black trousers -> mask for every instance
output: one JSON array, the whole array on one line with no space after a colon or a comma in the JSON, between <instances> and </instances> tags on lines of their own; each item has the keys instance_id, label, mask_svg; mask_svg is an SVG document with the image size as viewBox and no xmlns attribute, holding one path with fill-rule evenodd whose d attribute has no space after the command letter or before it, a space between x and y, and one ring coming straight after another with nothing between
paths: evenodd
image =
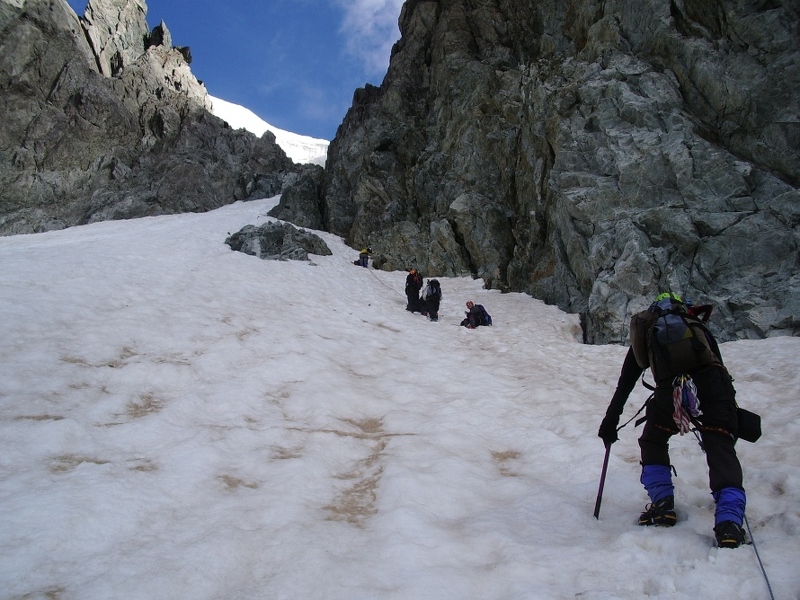
<instances>
[{"instance_id":1,"label":"black trousers","mask_svg":"<svg viewBox=\"0 0 800 600\"><path fill-rule=\"evenodd\" d=\"M440 299L436 298L437 299L425 299L425 308L427 313L429 317L434 319L438 319L438 313L440 305Z\"/></svg>"},{"instance_id":2,"label":"black trousers","mask_svg":"<svg viewBox=\"0 0 800 600\"><path fill-rule=\"evenodd\" d=\"M419 292L416 290L406 291L407 299L407 305L406 310L412 311L420 311L420 306Z\"/></svg>"},{"instance_id":3,"label":"black trousers","mask_svg":"<svg viewBox=\"0 0 800 600\"><path fill-rule=\"evenodd\" d=\"M735 443L738 432L734 387L727 371L717 366L711 366L692 374L703 415L698 420L701 425L699 429L709 469L709 482L712 493L727 487L742 488L743 478L742 469L735 450ZM679 431L672 418L673 413L672 388L668 385L657 388L653 399L648 403L644 431L639 439L642 465L659 465L670 466L669 449L669 439Z\"/></svg>"}]
</instances>

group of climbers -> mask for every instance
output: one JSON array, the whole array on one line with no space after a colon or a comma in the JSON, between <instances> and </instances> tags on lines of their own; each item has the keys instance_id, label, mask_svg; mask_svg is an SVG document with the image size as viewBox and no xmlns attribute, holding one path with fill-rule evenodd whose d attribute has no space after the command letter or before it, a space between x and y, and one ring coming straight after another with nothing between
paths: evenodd
<instances>
[{"instance_id":1,"label":"group of climbers","mask_svg":"<svg viewBox=\"0 0 800 600\"><path fill-rule=\"evenodd\" d=\"M415 268L411 268L406 278L405 289L407 300L406 310L413 313L418 312L427 317L432 321L438 321L440 304L442 297L441 283L436 279L429 279L423 289L423 275ZM481 325L485 326L493 324L491 318L483 306L470 300L466 302L467 309L466 318L459 324L469 329L473 329Z\"/></svg>"},{"instance_id":2,"label":"group of climbers","mask_svg":"<svg viewBox=\"0 0 800 600\"><path fill-rule=\"evenodd\" d=\"M439 309L442 297L441 285L437 279L429 279L424 288L422 274L415 268L411 268L406 278L405 289L407 300L406 310L413 313L418 312L427 317L432 321L438 321L439 313Z\"/></svg>"},{"instance_id":3,"label":"group of climbers","mask_svg":"<svg viewBox=\"0 0 800 600\"><path fill-rule=\"evenodd\" d=\"M718 344L705 325L711 311L710 305L696 306L673 293L666 293L658 296L649 309L631 318L631 343L613 396L598 433L608 449L618 438L618 423L628 397L645 370L649 367L655 380L654 391L646 406L645 427L639 439L642 470L640 479L651 501L639 518L638 525L674 526L677 521L669 448L670 438L677 433L695 432L707 457L711 493L716 505L714 529L717 547L736 548L746 541L743 524L746 502L742 469L734 445L739 438L755 441L761 429L752 440L740 428L741 410L737 407L732 379L724 365ZM438 280L431 278L423 288L423 277L416 268L410 268L406 281L407 311L421 313L433 321L438 321L442 291ZM467 300L465 317L459 324L469 329L493 324L483 305ZM361 253L368 258L370 248Z\"/></svg>"},{"instance_id":4,"label":"group of climbers","mask_svg":"<svg viewBox=\"0 0 800 600\"><path fill-rule=\"evenodd\" d=\"M438 321L442 293L440 284L437 279L429 279L423 289L423 277L416 268L411 268L407 277L405 287L407 302L406 310L413 312L418 312L427 317L432 321ZM358 259L353 263L366 269L369 265L369 259L372 254L372 247L366 246L361 249Z\"/></svg>"}]
</instances>

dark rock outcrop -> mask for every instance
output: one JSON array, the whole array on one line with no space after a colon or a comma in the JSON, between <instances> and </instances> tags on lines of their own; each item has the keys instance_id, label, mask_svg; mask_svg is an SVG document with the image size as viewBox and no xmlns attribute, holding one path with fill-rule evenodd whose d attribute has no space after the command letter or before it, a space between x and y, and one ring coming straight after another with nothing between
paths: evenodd
<instances>
[{"instance_id":1,"label":"dark rock outcrop","mask_svg":"<svg viewBox=\"0 0 800 600\"><path fill-rule=\"evenodd\" d=\"M289 221L299 226L319 230L324 229L324 224L322 202L320 198L320 190L323 168L317 165L309 164L302 166L299 174L294 178L287 182L287 188L282 194L280 203L269 212L268 215L279 219Z\"/></svg>"},{"instance_id":2,"label":"dark rock outcrop","mask_svg":"<svg viewBox=\"0 0 800 600\"><path fill-rule=\"evenodd\" d=\"M187 48L174 48L165 23L148 32L145 0L90 0L83 18L78 18L64 0L27 0L23 2L0 1L0 100L5 108L0 133L0 234L27 233L61 228L94 221L213 209L237 200L275 195L283 190L286 178L298 170L267 132L261 139L242 130L234 131L225 122L211 115L208 94L189 69L190 54Z\"/></svg>"},{"instance_id":3,"label":"dark rock outcrop","mask_svg":"<svg viewBox=\"0 0 800 600\"><path fill-rule=\"evenodd\" d=\"M317 235L298 229L287 223L268 222L258 227L251 225L247 225L238 232L226 239L225 243L229 245L232 250L241 252L264 259L275 260L308 260L308 254L327 256L333 254L326 243Z\"/></svg>"},{"instance_id":4,"label":"dark rock outcrop","mask_svg":"<svg viewBox=\"0 0 800 600\"><path fill-rule=\"evenodd\" d=\"M797 1L649 0L407 0L400 15L401 38L393 50L389 70L381 86L361 89L331 145L323 179L324 225L354 246L369 239L390 269L415 264L428 274L446 275L473 274L492 288L525 292L582 316L586 340L598 343L621 341L627 337L627 316L646 306L657 291L673 290L717 306L713 326L722 339L800 334L800 257L800 62Z\"/></svg>"}]
</instances>

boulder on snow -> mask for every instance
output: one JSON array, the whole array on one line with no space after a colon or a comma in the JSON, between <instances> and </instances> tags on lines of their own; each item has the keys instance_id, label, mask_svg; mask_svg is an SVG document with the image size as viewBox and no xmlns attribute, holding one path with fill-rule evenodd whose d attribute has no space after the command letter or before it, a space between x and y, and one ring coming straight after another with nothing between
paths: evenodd
<instances>
[{"instance_id":1,"label":"boulder on snow","mask_svg":"<svg viewBox=\"0 0 800 600\"><path fill-rule=\"evenodd\" d=\"M227 238L225 243L229 245L232 250L271 260L308 260L308 254L327 256L333 254L326 243L316 235L303 230L299 230L288 223L280 223L270 222L257 227L253 225L246 225L238 232Z\"/></svg>"}]
</instances>

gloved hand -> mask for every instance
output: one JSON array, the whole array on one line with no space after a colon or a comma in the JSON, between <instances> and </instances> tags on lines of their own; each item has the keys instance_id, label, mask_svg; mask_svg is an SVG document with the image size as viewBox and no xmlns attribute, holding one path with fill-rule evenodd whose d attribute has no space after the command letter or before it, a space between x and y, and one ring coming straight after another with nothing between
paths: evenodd
<instances>
[{"instance_id":1,"label":"gloved hand","mask_svg":"<svg viewBox=\"0 0 800 600\"><path fill-rule=\"evenodd\" d=\"M597 435L608 445L610 445L617 441L618 441L617 428L619 421L619 416L610 415L606 415L602 422Z\"/></svg>"}]
</instances>

